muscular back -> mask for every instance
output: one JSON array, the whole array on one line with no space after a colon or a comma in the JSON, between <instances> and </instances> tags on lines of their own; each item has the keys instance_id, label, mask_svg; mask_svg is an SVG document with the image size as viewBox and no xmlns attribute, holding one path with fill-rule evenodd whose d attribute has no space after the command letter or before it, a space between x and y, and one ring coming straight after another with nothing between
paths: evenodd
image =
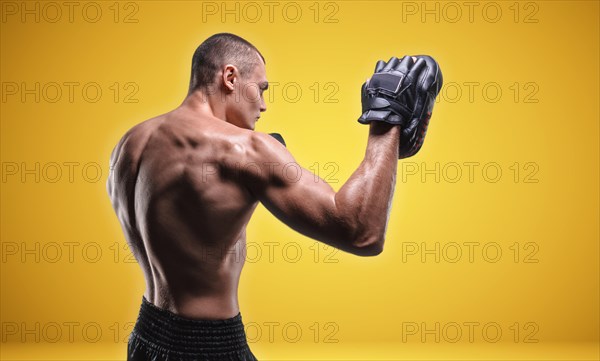
<instances>
[{"instance_id":1,"label":"muscular back","mask_svg":"<svg viewBox=\"0 0 600 361\"><path fill-rule=\"evenodd\" d=\"M111 171L107 185L111 200L129 244L145 275L147 289L145 297L158 306L189 317L208 318L226 318L235 316L239 310L237 302L237 288L245 257L245 228L258 200L239 182L235 167L236 161L244 152L251 132L217 119L199 118L180 109L139 124L126 133L115 148L111 157Z\"/></svg>"},{"instance_id":2,"label":"muscular back","mask_svg":"<svg viewBox=\"0 0 600 361\"><path fill-rule=\"evenodd\" d=\"M171 112L135 126L119 141L111 156L111 171L107 184L109 195L128 242L144 273L147 288L145 295L148 300L158 306L183 316L210 319L230 318L238 314L237 288L245 258L246 238L245 230L251 215L259 201L272 213L288 226L300 233L346 252L361 256L373 256L382 253L397 167L399 126L371 123L365 159L337 193L324 180L298 165L285 147L269 135L238 127L183 105Z\"/></svg>"}]
</instances>

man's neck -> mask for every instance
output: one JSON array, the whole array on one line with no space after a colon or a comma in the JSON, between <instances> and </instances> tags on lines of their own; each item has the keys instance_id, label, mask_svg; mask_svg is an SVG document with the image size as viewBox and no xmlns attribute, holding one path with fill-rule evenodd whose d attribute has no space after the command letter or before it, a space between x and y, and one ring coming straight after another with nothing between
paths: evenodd
<instances>
[{"instance_id":1,"label":"man's neck","mask_svg":"<svg viewBox=\"0 0 600 361\"><path fill-rule=\"evenodd\" d=\"M207 95L206 93L200 90L197 90L187 95L180 107L181 107L193 112L214 117L226 121L225 103L223 101L223 95L219 93Z\"/></svg>"}]
</instances>

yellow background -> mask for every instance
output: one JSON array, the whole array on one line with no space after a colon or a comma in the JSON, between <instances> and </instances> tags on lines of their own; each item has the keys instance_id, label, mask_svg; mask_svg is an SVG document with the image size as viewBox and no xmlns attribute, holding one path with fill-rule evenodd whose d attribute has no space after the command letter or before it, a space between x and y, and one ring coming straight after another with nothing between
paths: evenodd
<instances>
[{"instance_id":1,"label":"yellow background","mask_svg":"<svg viewBox=\"0 0 600 361\"><path fill-rule=\"evenodd\" d=\"M127 335L137 313L144 287L142 275L136 264L127 262L124 239L104 188L110 152L122 134L134 124L177 107L187 92L192 52L206 38L216 32L233 32L255 44L266 58L268 80L279 85L270 88L268 108L255 130L282 133L298 162L327 177L337 190L361 162L367 139L367 128L356 121L360 111L359 86L372 73L376 60L407 54L429 54L439 61L445 80L423 148L416 156L399 162L399 173L384 253L374 258L362 258L330 250L290 230L259 205L248 229L249 254L255 258L244 267L240 287L240 307L254 354L261 360L524 359L599 359L599 5L598 1L481 2L453 2L350 1L275 3L164 1L120 2L118 15L113 2L76 2L71 20L63 1L61 17L47 2L26 2L32 10L39 5L39 22L3 1L1 29L1 158L2 162L1 225L2 256L1 278L2 359L124 359ZM92 98L96 82L103 92L97 102L86 101L81 89L87 84ZM439 324L439 343L423 329L434 329ZM421 247L434 250L439 245L439 262ZM469 241L475 244L472 263L467 255ZM68 95L68 82L75 82L72 103ZM71 183L66 164L75 164ZM476 323L472 340L466 325ZM61 86L62 96L56 96L54 82ZM416 324L420 328L414 336L407 331ZM462 337L456 338L456 324L462 329ZM493 331L503 331L497 343ZM115 102L114 82L120 89ZM495 263L495 249L503 251ZM515 261L515 242L520 252Z\"/></svg>"}]
</instances>

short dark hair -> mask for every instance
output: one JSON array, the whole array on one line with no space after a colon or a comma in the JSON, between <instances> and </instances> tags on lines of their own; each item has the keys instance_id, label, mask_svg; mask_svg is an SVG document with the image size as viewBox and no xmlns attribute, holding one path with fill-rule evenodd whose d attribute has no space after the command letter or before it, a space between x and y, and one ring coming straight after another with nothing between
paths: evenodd
<instances>
[{"instance_id":1,"label":"short dark hair","mask_svg":"<svg viewBox=\"0 0 600 361\"><path fill-rule=\"evenodd\" d=\"M228 33L218 33L210 37L197 47L193 55L189 93L199 89L208 90L208 86L214 82L216 74L224 64L229 63L235 65L243 76L252 71L258 63L256 53L260 56L265 64L266 63L263 56L254 45L242 38L236 35Z\"/></svg>"}]
</instances>

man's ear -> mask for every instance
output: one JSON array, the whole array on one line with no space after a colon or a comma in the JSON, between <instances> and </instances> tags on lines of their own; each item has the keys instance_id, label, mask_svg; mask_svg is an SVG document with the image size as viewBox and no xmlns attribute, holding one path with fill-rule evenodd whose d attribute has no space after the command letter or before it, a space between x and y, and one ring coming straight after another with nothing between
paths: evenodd
<instances>
[{"instance_id":1,"label":"man's ear","mask_svg":"<svg viewBox=\"0 0 600 361\"><path fill-rule=\"evenodd\" d=\"M239 72L236 66L231 64L226 64L223 69L222 80L224 85L228 90L233 91L234 87L234 84L239 81Z\"/></svg>"}]
</instances>

